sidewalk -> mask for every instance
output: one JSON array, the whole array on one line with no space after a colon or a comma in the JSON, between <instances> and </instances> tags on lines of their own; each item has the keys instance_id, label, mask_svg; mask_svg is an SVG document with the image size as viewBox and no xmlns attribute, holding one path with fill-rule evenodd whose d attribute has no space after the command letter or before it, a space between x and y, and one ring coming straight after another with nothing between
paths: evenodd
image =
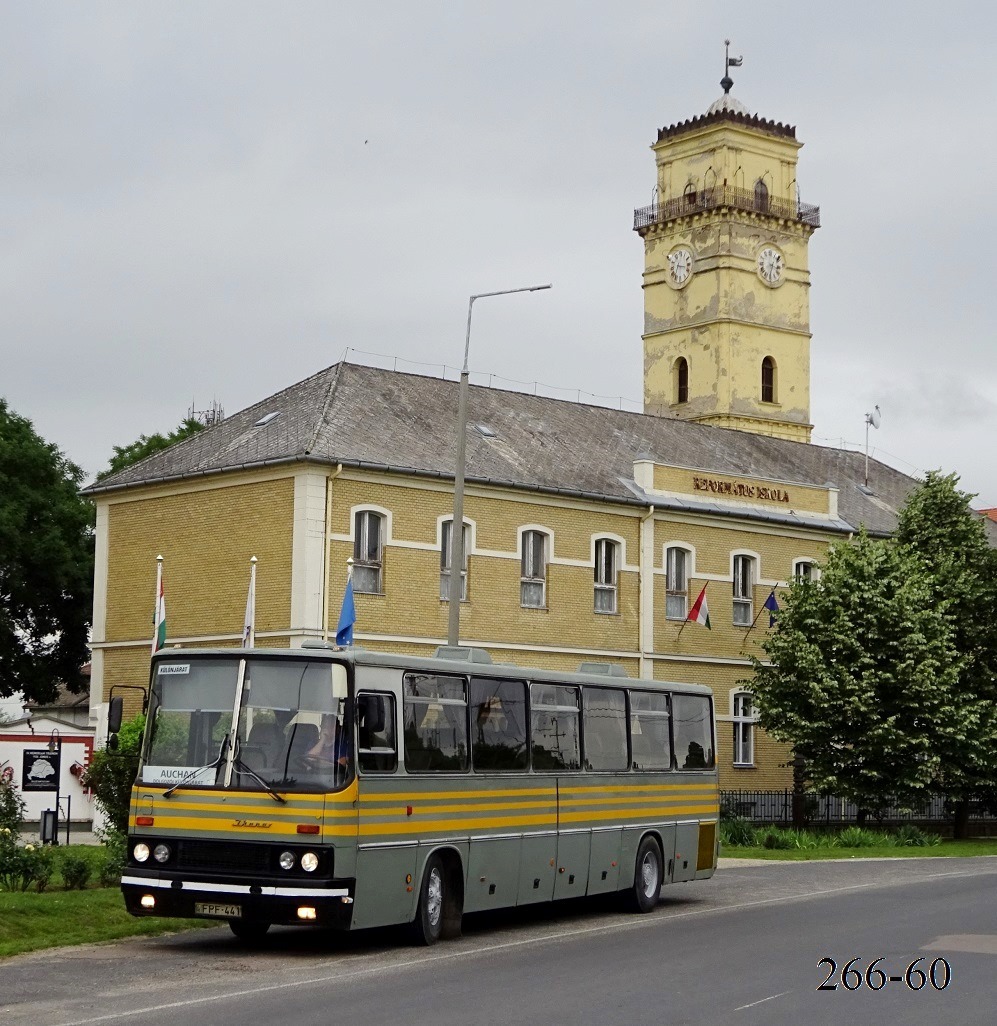
<instances>
[{"instance_id":1,"label":"sidewalk","mask_svg":"<svg viewBox=\"0 0 997 1026\"><path fill-rule=\"evenodd\" d=\"M89 823L70 823L69 843L75 844L98 845L102 843L91 830ZM20 834L22 841L26 843L39 843L39 824L24 824ZM59 845L66 845L66 826L64 822L59 824L58 837Z\"/></svg>"}]
</instances>

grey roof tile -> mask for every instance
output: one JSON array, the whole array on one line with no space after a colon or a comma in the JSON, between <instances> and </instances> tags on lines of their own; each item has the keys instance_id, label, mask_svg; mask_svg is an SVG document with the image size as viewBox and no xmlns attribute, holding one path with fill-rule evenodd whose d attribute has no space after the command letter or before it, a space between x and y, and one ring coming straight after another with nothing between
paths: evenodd
<instances>
[{"instance_id":1,"label":"grey roof tile","mask_svg":"<svg viewBox=\"0 0 997 1026\"><path fill-rule=\"evenodd\" d=\"M600 498L630 504L647 502L633 483L633 461L644 454L657 462L721 474L813 485L831 484L839 490L839 523L824 526L843 531L864 526L873 534L892 532L897 511L917 481L877 460L869 460L870 494L863 492L864 454L670 419L474 385L468 394L467 481ZM374 467L453 479L458 382L341 362L289 387L207 429L86 489L88 495L143 485L272 464L301 461ZM281 415L257 428L260 417L277 411ZM495 434L488 437L475 427L483 424Z\"/></svg>"}]
</instances>

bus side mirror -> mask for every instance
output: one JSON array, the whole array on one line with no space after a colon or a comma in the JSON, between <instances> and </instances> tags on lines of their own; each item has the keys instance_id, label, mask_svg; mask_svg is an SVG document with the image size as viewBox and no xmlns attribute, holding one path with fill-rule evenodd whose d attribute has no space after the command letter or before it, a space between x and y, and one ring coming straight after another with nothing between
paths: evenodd
<instances>
[{"instance_id":1,"label":"bus side mirror","mask_svg":"<svg viewBox=\"0 0 997 1026\"><path fill-rule=\"evenodd\" d=\"M108 723L107 727L108 737L117 734L121 727L123 711L123 698L119 696L110 699L108 707Z\"/></svg>"}]
</instances>

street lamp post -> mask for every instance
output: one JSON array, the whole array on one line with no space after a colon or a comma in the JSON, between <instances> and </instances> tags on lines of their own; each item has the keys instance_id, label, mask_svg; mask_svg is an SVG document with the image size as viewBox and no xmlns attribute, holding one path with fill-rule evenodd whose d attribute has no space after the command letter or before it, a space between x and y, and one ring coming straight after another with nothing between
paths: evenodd
<instances>
[{"instance_id":1,"label":"street lamp post","mask_svg":"<svg viewBox=\"0 0 997 1026\"><path fill-rule=\"evenodd\" d=\"M463 508L466 461L466 433L469 378L468 360L472 313L475 300L482 298L550 289L551 283L471 295L469 301L463 366L460 378L457 435L457 447L450 559L448 644L454 646L459 644L460 600L464 553L463 546Z\"/></svg>"},{"instance_id":2,"label":"street lamp post","mask_svg":"<svg viewBox=\"0 0 997 1026\"><path fill-rule=\"evenodd\" d=\"M55 820L52 841L53 846L58 846L59 805L61 793L61 765L62 743L61 733L57 727L51 731L47 747L49 751L56 754L56 773Z\"/></svg>"}]
</instances>

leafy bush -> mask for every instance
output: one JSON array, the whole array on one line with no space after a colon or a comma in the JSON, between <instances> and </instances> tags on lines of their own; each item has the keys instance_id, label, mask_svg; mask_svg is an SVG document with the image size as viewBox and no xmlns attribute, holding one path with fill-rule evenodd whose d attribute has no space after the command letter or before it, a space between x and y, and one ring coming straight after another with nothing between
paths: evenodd
<instances>
[{"instance_id":1,"label":"leafy bush","mask_svg":"<svg viewBox=\"0 0 997 1026\"><path fill-rule=\"evenodd\" d=\"M754 828L748 820L740 817L736 817L725 820L721 819L720 830L720 838L722 845L729 847L752 847L756 845L756 837Z\"/></svg>"},{"instance_id":2,"label":"leafy bush","mask_svg":"<svg viewBox=\"0 0 997 1026\"><path fill-rule=\"evenodd\" d=\"M763 833L761 840L762 847L772 850L788 850L796 847L791 832L775 827L769 827Z\"/></svg>"},{"instance_id":3,"label":"leafy bush","mask_svg":"<svg viewBox=\"0 0 997 1026\"><path fill-rule=\"evenodd\" d=\"M24 800L10 781L0 779L0 829L5 829L16 835L21 829L26 806Z\"/></svg>"},{"instance_id":4,"label":"leafy bush","mask_svg":"<svg viewBox=\"0 0 997 1026\"><path fill-rule=\"evenodd\" d=\"M883 844L882 835L870 830L855 826L851 826L842 830L834 841L835 846L846 848L861 848L877 846Z\"/></svg>"},{"instance_id":5,"label":"leafy bush","mask_svg":"<svg viewBox=\"0 0 997 1026\"><path fill-rule=\"evenodd\" d=\"M116 831L127 833L131 788L135 779L139 754L145 723L145 715L139 715L122 725L118 738L118 746L116 750L105 748L95 751L88 768L81 780L83 786L93 791L96 800Z\"/></svg>"},{"instance_id":6,"label":"leafy bush","mask_svg":"<svg viewBox=\"0 0 997 1026\"><path fill-rule=\"evenodd\" d=\"M53 874L54 868L53 849L42 845L33 845L29 844L24 846L27 854L27 864L31 874L31 878L38 892L42 893L46 890Z\"/></svg>"},{"instance_id":7,"label":"leafy bush","mask_svg":"<svg viewBox=\"0 0 997 1026\"><path fill-rule=\"evenodd\" d=\"M83 890L90 878L92 869L89 861L84 857L70 852L62 853L60 861L60 869L66 890L78 889Z\"/></svg>"},{"instance_id":8,"label":"leafy bush","mask_svg":"<svg viewBox=\"0 0 997 1026\"><path fill-rule=\"evenodd\" d=\"M942 840L939 835L927 832L914 824L904 824L896 829L893 833L891 839L894 844L899 847L917 847L938 846Z\"/></svg>"},{"instance_id":9,"label":"leafy bush","mask_svg":"<svg viewBox=\"0 0 997 1026\"><path fill-rule=\"evenodd\" d=\"M117 830L110 829L100 834L104 847L103 859L98 866L97 872L99 882L102 887L112 887L119 883L127 861L127 835Z\"/></svg>"}]
</instances>

